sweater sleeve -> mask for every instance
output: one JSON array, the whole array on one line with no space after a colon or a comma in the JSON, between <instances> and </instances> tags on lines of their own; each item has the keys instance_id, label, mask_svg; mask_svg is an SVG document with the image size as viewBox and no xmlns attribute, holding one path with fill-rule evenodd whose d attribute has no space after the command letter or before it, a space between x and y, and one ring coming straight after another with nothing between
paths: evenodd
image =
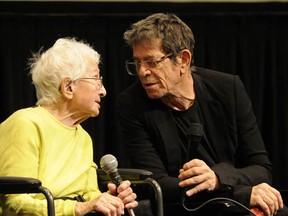
<instances>
[{"instance_id":1,"label":"sweater sleeve","mask_svg":"<svg viewBox=\"0 0 288 216\"><path fill-rule=\"evenodd\" d=\"M47 214L47 202L45 198L43 196L43 199L39 199L35 198L36 194L14 194L12 195L6 195L1 197L1 202L3 211L3 215L21 215L42 216L46 216ZM70 216L74 216L75 214L75 209L76 201L70 200L56 200L54 201L55 205L55 215Z\"/></svg>"}]
</instances>

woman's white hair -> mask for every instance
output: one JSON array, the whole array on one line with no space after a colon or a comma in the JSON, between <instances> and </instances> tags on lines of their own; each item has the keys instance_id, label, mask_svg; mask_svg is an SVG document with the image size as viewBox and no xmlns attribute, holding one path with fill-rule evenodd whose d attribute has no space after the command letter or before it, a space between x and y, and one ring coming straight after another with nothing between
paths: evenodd
<instances>
[{"instance_id":1,"label":"woman's white hair","mask_svg":"<svg viewBox=\"0 0 288 216\"><path fill-rule=\"evenodd\" d=\"M68 78L72 81L77 79L81 77L88 71L89 61L93 61L99 64L100 62L100 54L96 51L88 44L82 41L78 41L74 38L61 38L56 41L54 45L46 51L42 53L42 49L37 53L33 54L29 61L29 65L31 69L30 73L32 77L33 84L35 85L37 98L37 105L50 104L57 102L61 99L61 95L59 89L61 82L64 78Z\"/></svg>"}]
</instances>

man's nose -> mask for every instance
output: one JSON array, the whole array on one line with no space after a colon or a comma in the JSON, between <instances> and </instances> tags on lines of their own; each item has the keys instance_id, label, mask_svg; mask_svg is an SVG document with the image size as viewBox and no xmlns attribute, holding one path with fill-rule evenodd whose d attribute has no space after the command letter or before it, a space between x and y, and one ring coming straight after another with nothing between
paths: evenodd
<instances>
[{"instance_id":1,"label":"man's nose","mask_svg":"<svg viewBox=\"0 0 288 216\"><path fill-rule=\"evenodd\" d=\"M139 64L138 69L138 76L143 76L144 77L151 74L151 69L150 71L149 67L145 66L145 64L141 64L143 63Z\"/></svg>"}]
</instances>

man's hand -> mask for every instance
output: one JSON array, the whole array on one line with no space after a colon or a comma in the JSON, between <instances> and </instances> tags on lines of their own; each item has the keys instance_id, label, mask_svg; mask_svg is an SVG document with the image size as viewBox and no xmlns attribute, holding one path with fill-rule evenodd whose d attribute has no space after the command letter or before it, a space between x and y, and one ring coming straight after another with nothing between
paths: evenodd
<instances>
[{"instance_id":1,"label":"man's hand","mask_svg":"<svg viewBox=\"0 0 288 216\"><path fill-rule=\"evenodd\" d=\"M250 201L250 206L253 207L259 207L267 216L271 216L277 212L279 208L283 208L283 201L280 192L266 183L261 183L261 184L254 186L252 189Z\"/></svg>"},{"instance_id":2,"label":"man's hand","mask_svg":"<svg viewBox=\"0 0 288 216\"><path fill-rule=\"evenodd\" d=\"M199 192L204 190L213 191L217 189L219 184L219 181L216 175L204 161L198 159L194 159L184 164L182 169L180 169L180 173L178 177L181 181L180 180L179 185L180 187L193 186L191 189L187 190L186 194L187 196L191 196Z\"/></svg>"}]
</instances>

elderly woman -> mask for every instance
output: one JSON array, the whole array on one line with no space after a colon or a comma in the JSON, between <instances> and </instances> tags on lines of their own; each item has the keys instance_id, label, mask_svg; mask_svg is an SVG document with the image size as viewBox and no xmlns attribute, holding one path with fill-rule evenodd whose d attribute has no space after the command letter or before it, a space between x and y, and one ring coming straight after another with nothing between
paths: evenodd
<instances>
[{"instance_id":1,"label":"elderly woman","mask_svg":"<svg viewBox=\"0 0 288 216\"><path fill-rule=\"evenodd\" d=\"M55 199L55 207L56 215L82 215L94 211L113 216L124 214L124 208L130 209L137 206L136 195L131 189L129 181L123 181L118 188L113 184L108 184L108 192L102 193L98 189L96 171L97 167L93 160L93 148L91 138L85 130L81 127L80 123L91 117L99 116L101 99L106 95L99 69L100 56L90 45L72 38L61 38L49 49L45 52L40 52L34 55L30 61L32 79L36 89L37 97L37 106L18 110L5 120L0 127L0 176L16 176L31 177L40 179L43 185L51 190ZM3 215L46 215L47 209L46 199L40 194L18 194L1 196ZM77 202L77 197L81 197L84 202ZM117 193L117 196L112 195Z\"/></svg>"}]
</instances>

